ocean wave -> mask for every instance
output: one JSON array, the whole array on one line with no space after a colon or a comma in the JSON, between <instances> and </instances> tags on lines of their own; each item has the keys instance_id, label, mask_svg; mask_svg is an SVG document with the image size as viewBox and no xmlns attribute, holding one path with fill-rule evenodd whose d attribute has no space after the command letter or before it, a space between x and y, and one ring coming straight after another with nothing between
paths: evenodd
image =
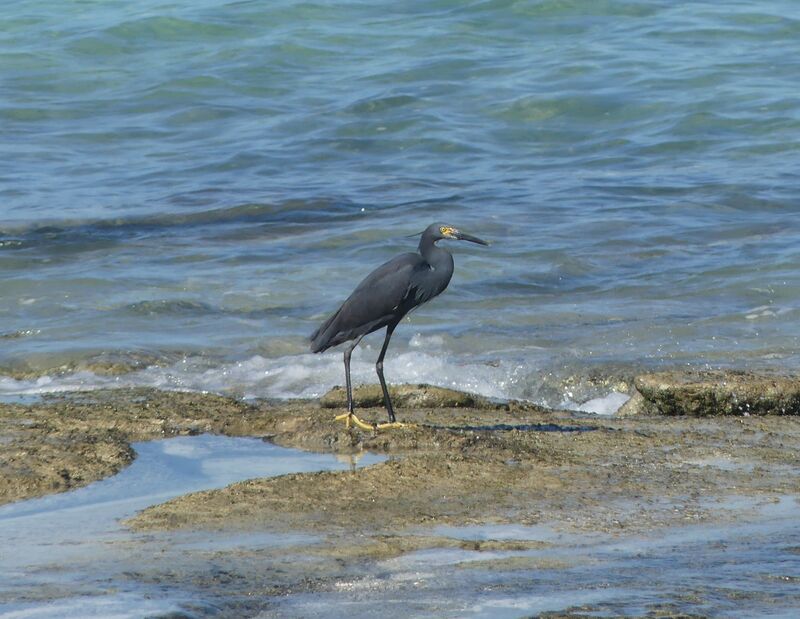
<instances>
[{"instance_id":1,"label":"ocean wave","mask_svg":"<svg viewBox=\"0 0 800 619\"><path fill-rule=\"evenodd\" d=\"M336 224L345 224L361 217L367 208L373 210L375 205L328 198L313 199L291 199L277 203L251 203L187 212L165 212L152 215L91 219L37 220L19 224L10 224L0 227L0 251L18 249L90 238L107 239L119 238L127 240L139 236L155 236L196 227L218 227L223 225L248 226L263 224L274 228L261 228L258 233L265 238L286 235L285 225L298 231ZM388 203L382 207L389 211L395 208L405 211L414 207L424 210L441 203L446 203L458 200L457 194L392 204ZM188 194L176 194L170 198L175 203L192 203L195 191Z\"/></svg>"},{"instance_id":2,"label":"ocean wave","mask_svg":"<svg viewBox=\"0 0 800 619\"><path fill-rule=\"evenodd\" d=\"M167 364L160 359L148 366L146 356L133 357L128 364L118 358L106 360L109 367L101 366L101 361L75 363L71 370L65 367L55 373L0 376L0 395L5 398L63 392L128 387L150 387L162 389L217 392L248 399L261 398L278 399L317 398L344 381L343 366L340 354L323 355L297 354L274 357L257 355L238 361L221 363L207 357L189 356ZM392 384L431 384L476 394L499 400L519 399L554 408L564 408L609 415L626 401L630 371L609 366L606 374L601 368L567 367L543 369L530 362L499 359L487 360L457 357L445 352L443 339L439 336L424 337L418 334L411 339L409 350L387 359L384 371ZM354 384L375 384L374 349L357 349L352 359L351 370Z\"/></svg>"}]
</instances>

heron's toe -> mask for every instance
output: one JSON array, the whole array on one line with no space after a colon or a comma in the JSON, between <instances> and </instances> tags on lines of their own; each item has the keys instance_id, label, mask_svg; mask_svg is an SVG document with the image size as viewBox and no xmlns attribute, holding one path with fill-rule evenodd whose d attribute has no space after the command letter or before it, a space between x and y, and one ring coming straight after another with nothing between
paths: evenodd
<instances>
[{"instance_id":1,"label":"heron's toe","mask_svg":"<svg viewBox=\"0 0 800 619\"><path fill-rule=\"evenodd\" d=\"M405 429L411 429L420 427L418 425L413 423L408 423L398 422L390 422L378 424L373 428L376 430Z\"/></svg>"},{"instance_id":2,"label":"heron's toe","mask_svg":"<svg viewBox=\"0 0 800 619\"><path fill-rule=\"evenodd\" d=\"M355 414L351 413L347 413L336 416L333 421L340 421L344 420L346 427L350 429L351 423L362 430L373 431L377 428L376 427L359 419Z\"/></svg>"}]
</instances>

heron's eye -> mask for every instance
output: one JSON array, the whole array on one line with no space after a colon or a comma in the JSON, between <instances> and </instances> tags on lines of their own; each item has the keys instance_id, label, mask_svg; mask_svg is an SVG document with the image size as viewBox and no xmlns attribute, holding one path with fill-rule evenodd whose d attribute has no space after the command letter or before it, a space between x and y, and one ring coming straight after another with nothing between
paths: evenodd
<instances>
[{"instance_id":1,"label":"heron's eye","mask_svg":"<svg viewBox=\"0 0 800 619\"><path fill-rule=\"evenodd\" d=\"M451 237L453 236L455 232L454 228L447 226L444 226L440 227L440 232L443 236L447 237Z\"/></svg>"}]
</instances>

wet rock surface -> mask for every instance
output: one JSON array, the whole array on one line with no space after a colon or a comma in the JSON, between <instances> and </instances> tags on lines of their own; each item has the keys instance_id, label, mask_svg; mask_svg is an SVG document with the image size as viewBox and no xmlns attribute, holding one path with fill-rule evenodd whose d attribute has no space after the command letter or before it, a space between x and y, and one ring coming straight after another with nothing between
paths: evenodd
<instances>
[{"instance_id":1,"label":"wet rock surface","mask_svg":"<svg viewBox=\"0 0 800 619\"><path fill-rule=\"evenodd\" d=\"M273 525L315 530L354 529L388 531L411 524L490 521L536 522L550 517L561 518L564 504L573 506L566 518L577 526L590 521L596 526L633 526L676 516L645 509L639 513L622 504L635 498L673 496L685 503L679 518L703 518L704 509L694 497L722 492L734 485L742 492L796 491L798 480L773 469L800 465L800 420L792 416L687 418L663 415L609 418L546 409L523 403L496 404L477 398L473 408L447 390L406 386L399 390L408 401L429 402L431 407L398 407L397 414L410 427L377 432L348 428L332 418L339 412L312 401L247 403L211 394L168 392L147 389L102 391L49 398L35 405L0 404L0 503L80 486L118 471L133 459L130 442L203 432L262 437L284 446L356 456L366 450L393 456L387 462L353 472L302 474L243 482L222 490L186 496L150 509L130 522L139 529L210 526L243 527L258 526L260 515L269 511ZM383 407L360 408L360 416L371 423L385 421ZM637 379L637 388L671 392L654 378ZM363 392L381 392L377 385Z\"/></svg>"},{"instance_id":2,"label":"wet rock surface","mask_svg":"<svg viewBox=\"0 0 800 619\"><path fill-rule=\"evenodd\" d=\"M405 527L483 522L513 522L525 524L559 520L576 529L609 531L642 528L710 518L704 498L726 493L735 486L738 493L796 492L800 487L798 480L775 467L799 466L800 458L788 445L800 446L800 420L790 417L700 419L656 416L631 419L602 418L529 406L488 409L439 408L398 410L398 418L415 426L392 431L372 432L350 429L332 420L333 411L299 404L262 409L270 440L285 446L353 454L366 450L392 455L389 461L353 472L302 474L244 481L221 490L192 494L146 510L128 523L138 531L184 528L248 528L262 526L267 513L271 527L330 532L355 531L366 534L388 534ZM369 421L383 421L384 410L376 408L360 411Z\"/></svg>"},{"instance_id":3,"label":"wet rock surface","mask_svg":"<svg viewBox=\"0 0 800 619\"><path fill-rule=\"evenodd\" d=\"M625 415L649 414L707 416L728 415L800 415L800 377L732 371L666 371L637 376L633 382L637 392L621 412Z\"/></svg>"},{"instance_id":4,"label":"wet rock surface","mask_svg":"<svg viewBox=\"0 0 800 619\"><path fill-rule=\"evenodd\" d=\"M483 397L450 389L422 384L417 385L404 385L388 386L393 405L397 407L419 408L501 408L501 404L494 403ZM383 393L379 385L361 385L353 388L353 398L355 407L379 407L384 405ZM345 408L347 400L344 387L339 386L332 389L320 398L320 405L325 408Z\"/></svg>"},{"instance_id":5,"label":"wet rock surface","mask_svg":"<svg viewBox=\"0 0 800 619\"><path fill-rule=\"evenodd\" d=\"M129 443L178 435L207 432L242 435L258 431L250 419L258 419L253 408L237 401L208 394L161 392L154 390L110 390L48 397L39 403L27 405L0 403L0 504L79 487L115 473L132 461L135 455Z\"/></svg>"}]
</instances>

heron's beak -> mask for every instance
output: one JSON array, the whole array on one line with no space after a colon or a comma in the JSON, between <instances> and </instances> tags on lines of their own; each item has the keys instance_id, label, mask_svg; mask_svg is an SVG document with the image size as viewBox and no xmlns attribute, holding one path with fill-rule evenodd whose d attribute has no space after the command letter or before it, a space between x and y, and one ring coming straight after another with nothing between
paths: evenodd
<instances>
[{"instance_id":1,"label":"heron's beak","mask_svg":"<svg viewBox=\"0 0 800 619\"><path fill-rule=\"evenodd\" d=\"M467 241L483 245L488 247L489 243L481 239L471 235L457 231L456 230L455 237L458 241L459 240Z\"/></svg>"}]
</instances>

